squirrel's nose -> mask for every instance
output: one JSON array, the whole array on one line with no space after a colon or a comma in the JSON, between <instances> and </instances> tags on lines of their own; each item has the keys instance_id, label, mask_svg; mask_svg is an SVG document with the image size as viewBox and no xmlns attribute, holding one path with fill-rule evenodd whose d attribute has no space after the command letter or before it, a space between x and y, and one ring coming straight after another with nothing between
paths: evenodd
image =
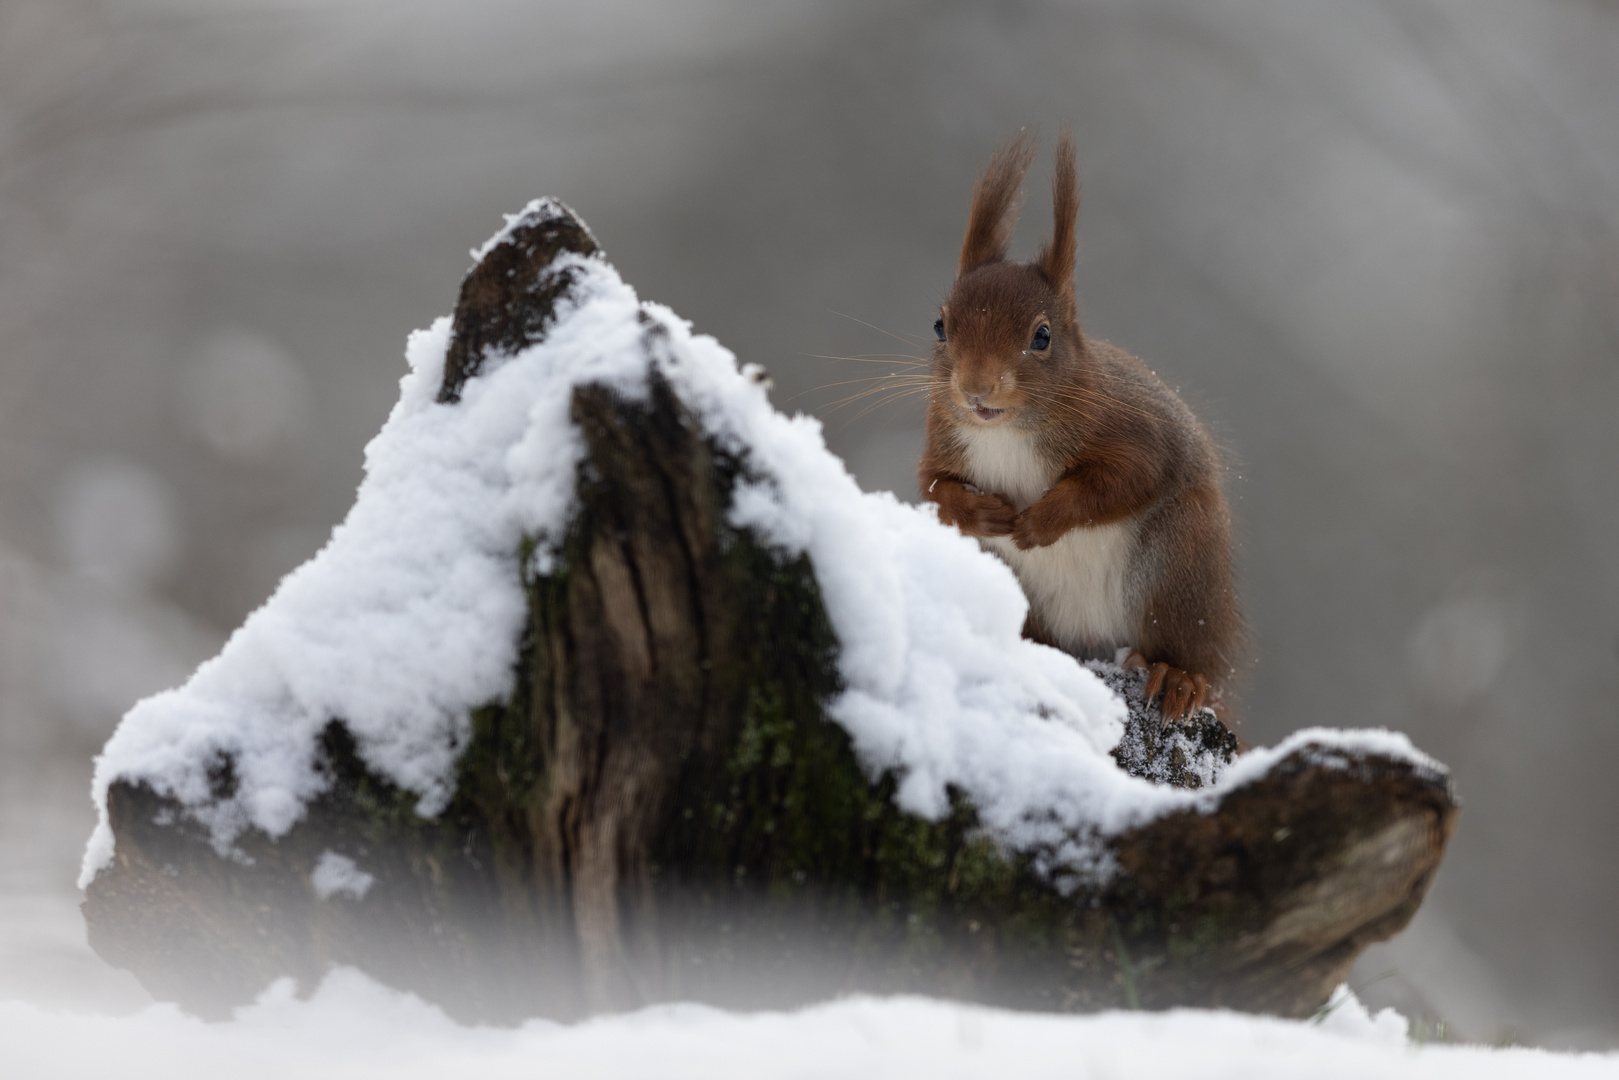
<instances>
[{"instance_id":1,"label":"squirrel's nose","mask_svg":"<svg viewBox=\"0 0 1619 1080\"><path fill-rule=\"evenodd\" d=\"M976 408L994 393L997 388L993 379L977 371L967 373L958 373L953 380L955 390L970 403L970 407Z\"/></svg>"}]
</instances>

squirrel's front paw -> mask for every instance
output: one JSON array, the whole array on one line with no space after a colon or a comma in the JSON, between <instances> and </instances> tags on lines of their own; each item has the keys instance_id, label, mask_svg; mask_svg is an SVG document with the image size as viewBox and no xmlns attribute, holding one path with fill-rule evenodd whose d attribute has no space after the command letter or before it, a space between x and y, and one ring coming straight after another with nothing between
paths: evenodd
<instances>
[{"instance_id":1,"label":"squirrel's front paw","mask_svg":"<svg viewBox=\"0 0 1619 1080\"><path fill-rule=\"evenodd\" d=\"M966 493L957 508L957 527L966 535L977 537L996 537L1005 536L1012 532L1017 513L1015 506L1005 497L998 494Z\"/></svg>"},{"instance_id":2,"label":"squirrel's front paw","mask_svg":"<svg viewBox=\"0 0 1619 1080\"><path fill-rule=\"evenodd\" d=\"M1020 550L1047 546L1053 543L1069 530L1071 524L1044 510L1037 502L1018 516L1010 531L1013 543Z\"/></svg>"}]
</instances>

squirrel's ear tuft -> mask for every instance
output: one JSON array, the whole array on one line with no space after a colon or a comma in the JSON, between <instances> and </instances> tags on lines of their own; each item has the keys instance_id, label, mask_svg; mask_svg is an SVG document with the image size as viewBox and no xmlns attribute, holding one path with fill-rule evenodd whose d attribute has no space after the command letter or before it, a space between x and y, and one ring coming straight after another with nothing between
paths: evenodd
<instances>
[{"instance_id":1,"label":"squirrel's ear tuft","mask_svg":"<svg viewBox=\"0 0 1619 1080\"><path fill-rule=\"evenodd\" d=\"M958 268L958 277L979 266L1004 259L1016 220L1022 182L1033 160L1036 143L1032 134L1025 128L999 148L975 185L966 234Z\"/></svg>"},{"instance_id":2,"label":"squirrel's ear tuft","mask_svg":"<svg viewBox=\"0 0 1619 1080\"><path fill-rule=\"evenodd\" d=\"M1076 224L1079 201L1079 191L1072 131L1064 128L1057 143L1053 184L1054 227L1051 241L1040 252L1037 262L1042 275L1058 294L1065 322L1072 322L1076 316L1074 293L1074 269L1076 250Z\"/></svg>"}]
</instances>

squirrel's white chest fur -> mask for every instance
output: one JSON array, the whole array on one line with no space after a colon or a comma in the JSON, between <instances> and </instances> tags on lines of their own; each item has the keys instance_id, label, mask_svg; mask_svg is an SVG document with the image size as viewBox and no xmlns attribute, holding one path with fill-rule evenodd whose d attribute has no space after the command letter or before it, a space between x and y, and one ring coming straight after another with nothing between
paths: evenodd
<instances>
[{"instance_id":1,"label":"squirrel's white chest fur","mask_svg":"<svg viewBox=\"0 0 1619 1080\"><path fill-rule=\"evenodd\" d=\"M980 543L1008 563L1020 581L1034 613L1053 639L1069 652L1095 652L1132 644L1137 622L1127 606L1127 574L1135 546L1135 521L1128 520L1101 526L1074 528L1050 545L1021 551L1006 537L983 539ZM1058 477L1057 471L1037 453L1031 438L1010 427L996 427L964 430L968 480L982 492L1003 494L1021 510L1038 500Z\"/></svg>"}]
</instances>

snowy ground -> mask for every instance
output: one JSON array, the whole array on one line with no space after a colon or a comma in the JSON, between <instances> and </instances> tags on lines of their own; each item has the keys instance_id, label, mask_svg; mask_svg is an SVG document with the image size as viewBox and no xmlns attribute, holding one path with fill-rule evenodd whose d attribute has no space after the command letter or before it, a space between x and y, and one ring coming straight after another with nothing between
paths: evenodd
<instances>
[{"instance_id":1,"label":"snowy ground","mask_svg":"<svg viewBox=\"0 0 1619 1080\"><path fill-rule=\"evenodd\" d=\"M76 843L38 828L39 785L81 800L86 778L75 768L54 779L11 765L2 769L14 797L0 798L0 855L11 857L0 895L0 1076L14 1077L439 1076L1131 1076L1619 1077L1619 1058L1412 1044L1403 1018L1343 1000L1318 1025L1199 1010L1078 1017L1020 1014L916 998L853 998L786 1014L737 1015L687 1004L566 1026L536 1021L517 1029L463 1028L429 1005L342 970L305 1002L281 983L226 1024L205 1024L167 1005L144 1005L142 991L88 954L59 860ZM498 580L522 530L543 535L567 508L541 481L571 486L573 454L553 442L531 447L533 433L567 433L566 420L540 413L568 399L545 379L580 373L515 357L468 388L457 410L433 404L447 324L417 339L400 409L372 450L361 505L321 557L298 572L186 689L139 705L102 761L102 784L115 773L167 777L181 791L217 737L233 749L274 747L243 765L243 791L263 795L221 826L285 829L302 805L308 736L330 715L375 720L376 732L440 732L443 719L500 694L509 661L473 673L447 662L454 686L347 677L355 657L403 644L441 658L440 639L509 641L523 602L515 571ZM788 547L812 550L839 633L851 695L839 717L871 760L909 765L916 812L926 811L929 791L956 779L1017 838L1022 808L1007 792L1052 807L1072 788L1078 819L1114 824L1193 795L1161 792L1117 773L1098 734L1110 704L1088 672L1021 639L1022 598L1004 569L915 510L860 493L809 422L781 419L723 349L692 337L670 315L668 340L682 363L665 372L708 419L752 449L780 490L756 490L744 516ZM401 506L466 529L431 550L467 556L467 571L447 576L462 593L403 604L409 586L441 578L412 572L373 580L398 562L377 552L402 536L423 551L424 528L401 528L390 512ZM617 331L631 360L642 329L634 296L601 264L597 293L554 329L549 346L566 353L569 329L596 350ZM454 422L465 413L493 446L463 438L467 469L410 469L395 450L425 447L439 464L456 459L428 437L466 435ZM1001 735L1026 714L1068 741L1032 761L974 749L1024 745ZM437 776L410 772L424 760L419 739L373 765L429 796ZM423 633L380 635L367 612L416 611ZM450 484L437 504L414 487L390 502L389 477L424 475ZM408 725L398 700L374 701L376 687L434 705ZM903 590L910 567L959 566L974 573L927 573L928 589ZM374 668L433 677L440 668L385 655ZM266 716L277 739L247 738L235 721ZM939 580L971 584L971 602L940 594ZM580 372L599 375L596 355L573 348ZM1260 770L1275 752L1251 755L1232 775ZM883 612L917 614L910 625L883 623ZM486 459L508 463L511 477L481 469ZM510 514L509 486L531 517ZM296 615L320 630L313 648ZM111 849L92 846L91 871ZM995 739L975 737L993 719Z\"/></svg>"},{"instance_id":2,"label":"snowy ground","mask_svg":"<svg viewBox=\"0 0 1619 1080\"><path fill-rule=\"evenodd\" d=\"M295 999L288 983L277 984L229 1023L207 1024L162 1005L120 1018L56 1012L16 1002L0 1004L0 1040L6 1048L6 1076L36 1080L101 1076L138 1077L388 1077L392 1080L446 1076L645 1077L1040 1077L1153 1079L1157 1077L1330 1078L1619 1078L1619 1055L1557 1055L1543 1051L1412 1044L1403 1020L1389 1010L1373 1018L1351 997L1317 1024L1197 1010L1072 1017L1015 1013L916 998L852 998L795 1012L739 1015L697 1006L669 1006L572 1025L532 1022L516 1029L464 1028L415 998L390 991L352 971L337 971L308 1002Z\"/></svg>"}]
</instances>

